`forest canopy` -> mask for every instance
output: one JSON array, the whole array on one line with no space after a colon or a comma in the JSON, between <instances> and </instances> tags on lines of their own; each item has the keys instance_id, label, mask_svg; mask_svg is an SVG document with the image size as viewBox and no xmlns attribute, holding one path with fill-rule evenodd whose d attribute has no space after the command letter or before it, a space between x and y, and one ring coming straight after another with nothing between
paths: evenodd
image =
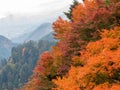
<instances>
[{"instance_id":1,"label":"forest canopy","mask_svg":"<svg viewBox=\"0 0 120 90\"><path fill-rule=\"evenodd\" d=\"M53 23L54 34L55 38L59 41L56 46L53 47L51 51L47 52L44 52L39 60L29 81L23 88L23 90L52 90L50 89L57 90L120 90L120 36L120 0L84 0L83 3L73 3L70 8L70 11L67 12L67 16L69 20L65 20L60 17Z\"/></svg>"}]
</instances>

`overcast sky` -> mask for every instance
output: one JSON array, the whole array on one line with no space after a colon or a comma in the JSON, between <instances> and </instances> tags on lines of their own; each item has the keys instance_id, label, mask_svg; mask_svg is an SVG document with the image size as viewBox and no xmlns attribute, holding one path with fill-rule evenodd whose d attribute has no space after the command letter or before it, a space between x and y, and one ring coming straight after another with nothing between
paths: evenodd
<instances>
[{"instance_id":1,"label":"overcast sky","mask_svg":"<svg viewBox=\"0 0 120 90\"><path fill-rule=\"evenodd\" d=\"M35 14L44 13L48 11L49 11L49 12L53 10L51 9L60 9L58 8L63 7L67 6L66 7L73 2L71 1L73 0L0 0L0 18L10 14L15 14L26 15ZM78 0L80 1L82 0Z\"/></svg>"},{"instance_id":2,"label":"overcast sky","mask_svg":"<svg viewBox=\"0 0 120 90\"><path fill-rule=\"evenodd\" d=\"M36 28L38 25L39 24L47 21L48 22L55 19L55 21L58 17L59 16L63 15L63 12L68 11L69 7L73 0L0 0L0 35L2 35L10 39L16 37L17 37L27 32L29 32L35 29L30 29L34 27ZM80 1L82 0L78 0Z\"/></svg>"}]
</instances>

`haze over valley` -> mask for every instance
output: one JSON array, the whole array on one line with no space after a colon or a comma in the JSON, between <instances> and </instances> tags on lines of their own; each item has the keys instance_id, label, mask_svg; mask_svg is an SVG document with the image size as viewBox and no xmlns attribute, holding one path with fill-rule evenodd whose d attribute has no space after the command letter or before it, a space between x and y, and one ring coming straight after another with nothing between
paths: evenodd
<instances>
[{"instance_id":1,"label":"haze over valley","mask_svg":"<svg viewBox=\"0 0 120 90\"><path fill-rule=\"evenodd\" d=\"M45 36L49 35L49 38L51 38L51 40L55 40L54 39L52 35L53 30L52 27L52 23L60 16L64 18L66 18L63 12L67 11L69 9L69 5L73 2L70 0L63 1L59 0L52 0L48 2L48 0L41 1L33 0L22 0L17 2L16 0L12 0L11 1L7 0L3 0L5 1L0 1L0 34L3 39L0 38L3 42L0 42L1 47L0 48L0 59L8 58L11 54L11 51L13 46L17 46L18 44L22 44L31 40L38 42L39 40L44 38L47 40L49 39ZM12 1L15 3L13 5ZM9 4L5 3L8 2ZM5 47L8 46L10 47ZM7 42L6 40L7 38ZM6 43L3 43L4 42Z\"/></svg>"}]
</instances>

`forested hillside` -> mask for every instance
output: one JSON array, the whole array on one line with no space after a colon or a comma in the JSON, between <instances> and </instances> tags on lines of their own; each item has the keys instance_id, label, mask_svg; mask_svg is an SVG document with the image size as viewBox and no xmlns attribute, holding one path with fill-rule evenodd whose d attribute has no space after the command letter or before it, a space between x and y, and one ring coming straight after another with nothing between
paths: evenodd
<instances>
[{"instance_id":1,"label":"forested hillside","mask_svg":"<svg viewBox=\"0 0 120 90\"><path fill-rule=\"evenodd\" d=\"M50 23L44 23L42 24L41 24L35 28L32 32L28 32L24 34L23 35L13 39L11 40L16 43L21 43L26 42L31 40L35 41L39 41L39 40L44 37L48 38L45 36L53 31L52 28L52 24ZM31 29L30 28L30 30L31 30Z\"/></svg>"},{"instance_id":2,"label":"forested hillside","mask_svg":"<svg viewBox=\"0 0 120 90\"><path fill-rule=\"evenodd\" d=\"M55 42L52 42L40 40L38 43L33 41L30 41L12 48L12 52L11 52L12 54L10 58L8 59L10 60L2 60L0 66L0 90L13 90L13 89L22 87L28 80L32 74L32 72L36 63L39 58L39 57L42 52L50 50L51 46L54 46L55 44Z\"/></svg>"},{"instance_id":3,"label":"forested hillside","mask_svg":"<svg viewBox=\"0 0 120 90\"><path fill-rule=\"evenodd\" d=\"M12 42L12 41L5 37L1 35L0 36L0 63L2 59L7 58L11 55L11 51L12 47L16 46L17 45Z\"/></svg>"},{"instance_id":4,"label":"forested hillside","mask_svg":"<svg viewBox=\"0 0 120 90\"><path fill-rule=\"evenodd\" d=\"M53 47L51 51L46 52L42 53L38 62L34 69L33 74L30 79L24 86L21 90L120 90L120 0L83 0L83 3L80 3L75 0L74 1L73 5L71 5L69 12L65 13L68 18L68 20L63 20L60 16L53 24L54 34L55 38L59 41L56 46Z\"/></svg>"}]
</instances>

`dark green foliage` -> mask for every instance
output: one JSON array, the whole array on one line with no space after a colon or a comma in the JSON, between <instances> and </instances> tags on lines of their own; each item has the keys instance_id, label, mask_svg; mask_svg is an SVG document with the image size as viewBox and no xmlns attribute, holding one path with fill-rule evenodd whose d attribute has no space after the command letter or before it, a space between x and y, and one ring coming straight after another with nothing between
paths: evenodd
<instances>
[{"instance_id":1,"label":"dark green foliage","mask_svg":"<svg viewBox=\"0 0 120 90\"><path fill-rule=\"evenodd\" d=\"M69 11L68 12L64 12L64 13L67 17L68 19L72 20L72 10L77 4L78 6L78 1L77 0L73 0L73 3L70 7Z\"/></svg>"},{"instance_id":2,"label":"dark green foliage","mask_svg":"<svg viewBox=\"0 0 120 90\"><path fill-rule=\"evenodd\" d=\"M50 42L46 40L47 41L41 40L38 42L38 47L41 54L42 52L50 50L50 46L56 45L56 42L52 41Z\"/></svg>"},{"instance_id":3,"label":"dark green foliage","mask_svg":"<svg viewBox=\"0 0 120 90\"><path fill-rule=\"evenodd\" d=\"M7 63L7 60L1 60L1 64L0 67L1 65L0 74L0 90L13 90L15 88L19 88L23 86L25 82L26 83L27 82L29 78L32 74L32 72L35 66L37 61L39 58L39 56L42 52L50 50L50 47L56 44L54 43L56 42L42 41L42 40L37 43L33 41L28 41L30 42L25 43L22 45L18 45L17 47L13 47L12 49L12 53L10 58L9 59Z\"/></svg>"},{"instance_id":4,"label":"dark green foliage","mask_svg":"<svg viewBox=\"0 0 120 90\"><path fill-rule=\"evenodd\" d=\"M18 44L13 43L12 41L5 37L1 35L0 36L0 60L6 58L9 58L10 54L11 56L11 51L12 47L16 46ZM0 61L0 62L1 62L2 61Z\"/></svg>"},{"instance_id":5,"label":"dark green foliage","mask_svg":"<svg viewBox=\"0 0 120 90\"><path fill-rule=\"evenodd\" d=\"M0 59L0 69L3 67L7 64L7 60L6 59L2 59L1 61Z\"/></svg>"}]
</instances>

